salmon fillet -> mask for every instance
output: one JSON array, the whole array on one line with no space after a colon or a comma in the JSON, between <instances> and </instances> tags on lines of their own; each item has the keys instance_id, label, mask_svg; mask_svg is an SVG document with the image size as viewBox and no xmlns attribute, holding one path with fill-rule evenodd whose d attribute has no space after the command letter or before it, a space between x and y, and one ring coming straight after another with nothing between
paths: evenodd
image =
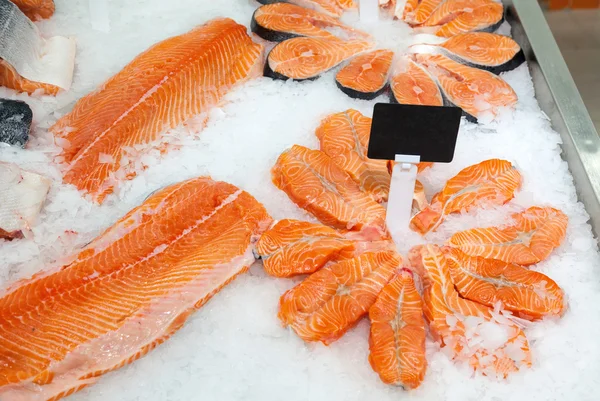
<instances>
[{"instance_id":1,"label":"salmon fillet","mask_svg":"<svg viewBox=\"0 0 600 401\"><path fill-rule=\"evenodd\" d=\"M42 94L49 95L57 95L60 90L59 86L29 80L23 77L9 64L4 60L0 59L0 85L17 91L32 94L37 91L40 90Z\"/></svg>"},{"instance_id":2,"label":"salmon fillet","mask_svg":"<svg viewBox=\"0 0 600 401\"><path fill-rule=\"evenodd\" d=\"M296 220L285 219L278 222L263 234L256 245L255 253L262 259L264 269L269 275L277 277L289 277L301 274L308 274L313 273L321 268L330 261L345 256L352 256L355 246L353 241L346 239L337 231L327 226Z\"/></svg>"},{"instance_id":3,"label":"salmon fillet","mask_svg":"<svg viewBox=\"0 0 600 401\"><path fill-rule=\"evenodd\" d=\"M157 140L162 132L175 127L198 114L205 113L220 102L224 95L236 85L260 74L262 63L263 46L253 42L248 35L244 26L226 18L213 20L186 33L160 42L141 54L95 91L79 100L71 112L60 119L50 130L65 143L62 155L66 164L63 180L90 194L99 203L112 191L120 176L117 172L128 167L121 164L124 148L151 143ZM126 171L131 177L136 171ZM104 158L113 161L100 163Z\"/></svg>"},{"instance_id":4,"label":"salmon fillet","mask_svg":"<svg viewBox=\"0 0 600 401\"><path fill-rule=\"evenodd\" d=\"M209 178L196 178L164 189L151 196L74 256L72 262L60 268L42 273L11 288L0 300L0 399L30 399L33 390L38 400L56 400L95 382L101 375L138 359L164 341L183 325L187 317L255 261L252 252L253 242L272 221L263 206L247 193L227 183L214 181Z\"/></svg>"},{"instance_id":5,"label":"salmon fillet","mask_svg":"<svg viewBox=\"0 0 600 401\"><path fill-rule=\"evenodd\" d=\"M454 177L450 179L442 190L433 197L430 206L414 216L411 222L411 228L419 233L424 234L437 228L442 222L445 216L465 210L467 211L482 204L493 204L500 205L504 204L512 199L516 190L520 188L522 179L520 174L510 162L499 159L490 159L463 169Z\"/></svg>"},{"instance_id":6,"label":"salmon fillet","mask_svg":"<svg viewBox=\"0 0 600 401\"><path fill-rule=\"evenodd\" d=\"M423 382L427 366L425 340L426 336L425 322L423 317L422 300L415 286L412 271L403 268L382 290L369 310L369 317L371 322L369 342L370 353L369 361L373 369L379 376L384 383L399 386L408 389L415 389Z\"/></svg>"},{"instance_id":7,"label":"salmon fillet","mask_svg":"<svg viewBox=\"0 0 600 401\"><path fill-rule=\"evenodd\" d=\"M443 251L446 257L453 282L462 297L492 307L500 301L504 309L511 311L521 318L533 320L542 318L546 316L561 316L566 308L563 290L554 281L544 274L530 270L521 266L497 260L469 256L457 249L444 247Z\"/></svg>"},{"instance_id":8,"label":"salmon fillet","mask_svg":"<svg viewBox=\"0 0 600 401\"><path fill-rule=\"evenodd\" d=\"M368 252L354 258L343 260L325 267L310 276L301 283L281 296L278 317L285 326L290 326L304 342L319 341L327 345L337 340L358 322L360 318L367 314L369 309L375 302L378 294L391 278L396 270L401 267L402 258L394 251L383 251L379 252Z\"/></svg>"},{"instance_id":9,"label":"salmon fillet","mask_svg":"<svg viewBox=\"0 0 600 401\"><path fill-rule=\"evenodd\" d=\"M431 74L421 66L406 56L399 64L396 70L392 75L390 84L391 90L391 101L402 104L415 105L442 106L444 103L441 91Z\"/></svg>"},{"instance_id":10,"label":"salmon fillet","mask_svg":"<svg viewBox=\"0 0 600 401\"><path fill-rule=\"evenodd\" d=\"M447 241L449 246L456 248L469 255L482 257L522 265L531 265L544 260L550 255L552 251L560 245L565 238L568 218L562 211L548 207L531 207L520 213L512 214L514 223L504 227L497 227L479 228L463 231L455 234Z\"/></svg>"},{"instance_id":11,"label":"salmon fillet","mask_svg":"<svg viewBox=\"0 0 600 401\"><path fill-rule=\"evenodd\" d=\"M53 0L10 0L30 19L33 21L50 18L54 13L55 9L55 5Z\"/></svg>"},{"instance_id":12,"label":"salmon fillet","mask_svg":"<svg viewBox=\"0 0 600 401\"><path fill-rule=\"evenodd\" d=\"M423 24L425 26L440 26L435 35L442 37L451 37L458 34L471 31L478 31L493 32L501 25L504 20L504 12L503 5L493 0L446 0L440 4Z\"/></svg>"},{"instance_id":13,"label":"salmon fillet","mask_svg":"<svg viewBox=\"0 0 600 401\"><path fill-rule=\"evenodd\" d=\"M407 14L407 21L412 24L418 25L424 23L432 14L445 0L422 0L412 13Z\"/></svg>"},{"instance_id":14,"label":"salmon fillet","mask_svg":"<svg viewBox=\"0 0 600 401\"><path fill-rule=\"evenodd\" d=\"M351 97L367 100L374 99L383 93L387 87L388 78L394 54L393 51L383 49L374 51L360 55L354 58L336 74L336 80L337 86L345 93Z\"/></svg>"}]
</instances>

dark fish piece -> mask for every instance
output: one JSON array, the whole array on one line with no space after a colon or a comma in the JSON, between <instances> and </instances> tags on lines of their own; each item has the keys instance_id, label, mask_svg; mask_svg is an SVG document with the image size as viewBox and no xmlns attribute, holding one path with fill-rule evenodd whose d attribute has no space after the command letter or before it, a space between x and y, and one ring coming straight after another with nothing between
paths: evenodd
<instances>
[{"instance_id":1,"label":"dark fish piece","mask_svg":"<svg viewBox=\"0 0 600 401\"><path fill-rule=\"evenodd\" d=\"M5 99L0 99L0 142L24 147L28 139L31 127L33 115L32 111L28 104L22 101Z\"/></svg>"}]
</instances>

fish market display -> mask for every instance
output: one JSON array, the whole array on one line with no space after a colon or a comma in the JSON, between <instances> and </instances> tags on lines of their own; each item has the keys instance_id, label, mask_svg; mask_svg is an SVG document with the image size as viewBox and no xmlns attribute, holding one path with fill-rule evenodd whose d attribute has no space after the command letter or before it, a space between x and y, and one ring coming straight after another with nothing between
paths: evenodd
<instances>
[{"instance_id":1,"label":"fish market display","mask_svg":"<svg viewBox=\"0 0 600 401\"><path fill-rule=\"evenodd\" d=\"M402 104L417 105L443 106L444 102L440 89L431 74L424 68L409 58L404 58L396 71L392 75L390 84L391 90L391 101Z\"/></svg>"},{"instance_id":2,"label":"fish market display","mask_svg":"<svg viewBox=\"0 0 600 401\"><path fill-rule=\"evenodd\" d=\"M369 312L369 317L371 324L369 341L370 347L369 361L374 371L378 372L382 382L410 389L417 388L424 379L427 363L425 353L426 330L421 297L415 286L411 270L403 269L383 288Z\"/></svg>"},{"instance_id":3,"label":"fish market display","mask_svg":"<svg viewBox=\"0 0 600 401\"><path fill-rule=\"evenodd\" d=\"M477 31L494 32L501 25L504 20L504 10L502 4L493 0L445 0L435 9L423 24L425 26L440 26L435 33L437 36L446 37L451 37L461 33L472 31Z\"/></svg>"},{"instance_id":4,"label":"fish market display","mask_svg":"<svg viewBox=\"0 0 600 401\"><path fill-rule=\"evenodd\" d=\"M366 41L358 40L344 41L340 39L330 38L326 39L318 38L298 37L281 42L272 49L267 58L264 75L272 78L285 80L290 79L298 81L315 79L325 72L353 56L370 48L371 44Z\"/></svg>"},{"instance_id":5,"label":"fish market display","mask_svg":"<svg viewBox=\"0 0 600 401\"><path fill-rule=\"evenodd\" d=\"M378 50L360 55L353 59L337 73L336 78L337 86L350 97L368 100L372 100L379 96L386 90L389 72L391 67L394 54L391 50Z\"/></svg>"},{"instance_id":6,"label":"fish market display","mask_svg":"<svg viewBox=\"0 0 600 401\"><path fill-rule=\"evenodd\" d=\"M54 13L55 9L55 5L53 0L11 0L27 17L34 21L50 18Z\"/></svg>"},{"instance_id":7,"label":"fish market display","mask_svg":"<svg viewBox=\"0 0 600 401\"><path fill-rule=\"evenodd\" d=\"M35 173L21 169L16 164L0 162L0 238L9 239L22 237L34 224L45 200L51 184L50 179ZM0 337L3 335L0 330ZM0 362L0 369L2 365Z\"/></svg>"},{"instance_id":8,"label":"fish market display","mask_svg":"<svg viewBox=\"0 0 600 401\"><path fill-rule=\"evenodd\" d=\"M29 137L33 116L32 110L26 102L0 98L0 142L23 147L26 143Z\"/></svg>"},{"instance_id":9,"label":"fish market display","mask_svg":"<svg viewBox=\"0 0 600 401\"><path fill-rule=\"evenodd\" d=\"M462 297L493 308L497 302L501 302L504 308L513 312L520 317L528 319L537 319L551 315L562 315L566 306L563 292L555 282L544 274L530 270L521 266L497 260L469 256L457 249L447 248L444 251L453 282Z\"/></svg>"},{"instance_id":10,"label":"fish market display","mask_svg":"<svg viewBox=\"0 0 600 401\"><path fill-rule=\"evenodd\" d=\"M445 215L471 209L485 203L501 205L511 200L514 196L515 191L521 187L521 175L511 163L505 160L490 159L464 169L446 183L445 187L433 197L430 206L414 216L411 222L411 227L416 231L423 234L436 229L442 222Z\"/></svg>"},{"instance_id":11,"label":"fish market display","mask_svg":"<svg viewBox=\"0 0 600 401\"><path fill-rule=\"evenodd\" d=\"M559 210L548 207L532 207L520 213L513 214L512 219L515 223L502 227L475 228L454 234L448 241L448 245L456 248L469 255L500 260L505 262L528 266L544 260L549 256L551 252L561 244L564 239L568 222L567 216Z\"/></svg>"},{"instance_id":12,"label":"fish market display","mask_svg":"<svg viewBox=\"0 0 600 401\"><path fill-rule=\"evenodd\" d=\"M330 261L346 255L352 256L355 248L354 242L345 238L338 232L330 227L303 221L285 219L278 222L270 229L263 234L256 245L256 254L261 258L265 271L272 276L279 277L290 277L296 275L313 273L321 268Z\"/></svg>"},{"instance_id":13,"label":"fish market display","mask_svg":"<svg viewBox=\"0 0 600 401\"><path fill-rule=\"evenodd\" d=\"M203 305L224 286L254 263L252 251L254 239L270 224L270 218L263 206L247 193L227 183L214 181L209 178L196 178L166 188L151 196L140 206L134 209L77 254L69 264L19 283L0 299L0 399L23 399L32 396L33 390L37 399L46 400L61 398L97 381L100 375L121 367L141 357L163 342L182 326L193 311Z\"/></svg>"},{"instance_id":14,"label":"fish market display","mask_svg":"<svg viewBox=\"0 0 600 401\"><path fill-rule=\"evenodd\" d=\"M64 181L90 193L96 201L102 202L106 195L110 194L120 178L133 175L121 162L124 148L153 142L159 139L159 135L166 130L177 126L196 115L207 112L218 103L232 87L260 74L263 47L253 42L247 34L246 28L230 19L223 18L213 20L182 35L167 39L153 46L136 58L97 90L79 100L71 113L61 118L50 130L64 142L63 155L66 166Z\"/></svg>"}]
</instances>

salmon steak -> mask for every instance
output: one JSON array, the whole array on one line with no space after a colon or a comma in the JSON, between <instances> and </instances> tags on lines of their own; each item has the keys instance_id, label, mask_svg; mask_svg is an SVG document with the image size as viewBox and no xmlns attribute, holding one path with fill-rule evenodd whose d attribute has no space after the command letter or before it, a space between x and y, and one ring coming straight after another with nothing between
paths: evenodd
<instances>
[{"instance_id":1,"label":"salmon steak","mask_svg":"<svg viewBox=\"0 0 600 401\"><path fill-rule=\"evenodd\" d=\"M367 236L378 239L388 234L385 225L385 209L368 194L361 190L358 184L326 154L318 150L312 150L295 144L292 148L281 154L272 170L272 180L275 185L287 194L289 198L301 208L309 212L324 224L342 230L348 230L359 231Z\"/></svg>"},{"instance_id":2,"label":"salmon steak","mask_svg":"<svg viewBox=\"0 0 600 401\"><path fill-rule=\"evenodd\" d=\"M343 112L330 115L323 119L316 131L316 135L320 143L320 150L330 157L338 166L348 173L359 186L361 190L371 195L379 202L387 201L391 177L389 170L388 162L384 160L369 159L367 155L371 126L371 118L366 117L354 109L350 109Z\"/></svg>"},{"instance_id":3,"label":"salmon steak","mask_svg":"<svg viewBox=\"0 0 600 401\"><path fill-rule=\"evenodd\" d=\"M283 80L292 79L296 81L311 80L317 79L322 74L357 54L368 50L371 46L370 42L359 40L344 41L336 38L318 38L298 37L287 40L276 45L269 53L264 71L264 76Z\"/></svg>"},{"instance_id":4,"label":"salmon steak","mask_svg":"<svg viewBox=\"0 0 600 401\"><path fill-rule=\"evenodd\" d=\"M334 38L337 37L326 29L330 28L338 28L350 34L361 34L352 28L340 22L338 19L311 9L309 9L288 3L281 2L261 6L254 12L251 22L251 30L266 41L279 42L296 37L304 36L309 37Z\"/></svg>"},{"instance_id":5,"label":"salmon steak","mask_svg":"<svg viewBox=\"0 0 600 401\"><path fill-rule=\"evenodd\" d=\"M518 100L516 93L502 78L488 71L481 70L464 65L442 55L416 54L416 60L427 68L434 76L442 90L446 102L461 108L468 121L476 122L482 115L488 115L496 118L502 108L513 108Z\"/></svg>"},{"instance_id":6,"label":"salmon steak","mask_svg":"<svg viewBox=\"0 0 600 401\"><path fill-rule=\"evenodd\" d=\"M379 293L402 264L402 258L395 251L381 251L379 252L368 252L350 259L345 259L327 266L309 276L297 286L284 293L280 299L278 316L284 325L292 328L300 338L307 342L321 342L328 345L340 338L364 316L368 313L370 307L374 304Z\"/></svg>"},{"instance_id":7,"label":"salmon steak","mask_svg":"<svg viewBox=\"0 0 600 401\"><path fill-rule=\"evenodd\" d=\"M412 271L403 268L382 290L378 296L376 302L369 308L369 317L371 324L369 342L369 361L373 369L384 383L402 387L406 389L415 389L423 382L427 366L426 353L426 330L421 297L415 286Z\"/></svg>"},{"instance_id":8,"label":"salmon steak","mask_svg":"<svg viewBox=\"0 0 600 401\"><path fill-rule=\"evenodd\" d=\"M10 288L0 301L0 400L21 399L56 400L95 382L103 374L121 367L141 357L163 342L182 326L191 314L254 262L253 242L272 222L264 207L249 194L229 184L203 177L186 181L166 188L149 197L142 205L134 209L83 249L65 266L39 274Z\"/></svg>"},{"instance_id":9,"label":"salmon steak","mask_svg":"<svg viewBox=\"0 0 600 401\"><path fill-rule=\"evenodd\" d=\"M389 14L398 19L403 20L410 14L414 12L416 8L419 4L419 0L379 0L380 7L387 9Z\"/></svg>"},{"instance_id":10,"label":"salmon steak","mask_svg":"<svg viewBox=\"0 0 600 401\"><path fill-rule=\"evenodd\" d=\"M425 26L439 26L435 33L437 36L449 38L462 33L474 31L493 32L497 30L504 21L504 9L502 3L491 0L445 0L433 11L429 17L423 24Z\"/></svg>"},{"instance_id":11,"label":"salmon steak","mask_svg":"<svg viewBox=\"0 0 600 401\"><path fill-rule=\"evenodd\" d=\"M505 262L528 266L542 261L549 257L552 251L559 246L565 238L568 222L568 218L562 211L548 207L532 207L520 213L516 213L512 215L513 224L502 227L476 228L456 233L448 240L447 245L460 250L468 255L500 260Z\"/></svg>"},{"instance_id":12,"label":"salmon steak","mask_svg":"<svg viewBox=\"0 0 600 401\"><path fill-rule=\"evenodd\" d=\"M315 10L333 17L340 17L346 9L354 7L354 2L351 0L289 0L288 2L296 5ZM256 0L262 4L275 4L281 2L281 0Z\"/></svg>"},{"instance_id":13,"label":"salmon steak","mask_svg":"<svg viewBox=\"0 0 600 401\"><path fill-rule=\"evenodd\" d=\"M521 174L509 161L498 159L490 159L463 169L455 176L448 181L443 189L432 198L430 205L412 218L410 228L422 234L435 230L447 215L464 211L468 211L483 204L502 205L511 200L514 196L516 190L520 188L522 180Z\"/></svg>"},{"instance_id":14,"label":"salmon steak","mask_svg":"<svg viewBox=\"0 0 600 401\"><path fill-rule=\"evenodd\" d=\"M473 369L489 377L505 378L511 373L532 365L528 340L522 330L508 318L479 303L460 297L454 286L446 258L437 245L426 245L413 248L408 255L414 269L423 276L423 294L424 314L434 339L441 343L442 351L453 359L469 363Z\"/></svg>"},{"instance_id":15,"label":"salmon steak","mask_svg":"<svg viewBox=\"0 0 600 401\"><path fill-rule=\"evenodd\" d=\"M400 62L393 73L390 81L391 93L391 102L396 103L412 105L433 106L444 106L444 100L440 88L430 73L423 67L408 57L404 57Z\"/></svg>"},{"instance_id":16,"label":"salmon steak","mask_svg":"<svg viewBox=\"0 0 600 401\"><path fill-rule=\"evenodd\" d=\"M417 6L415 7L413 11L406 14L404 19L409 23L415 25L420 25L424 23L433 13L445 0L421 0Z\"/></svg>"},{"instance_id":17,"label":"salmon steak","mask_svg":"<svg viewBox=\"0 0 600 401\"><path fill-rule=\"evenodd\" d=\"M42 94L56 96L62 88L51 84L33 81L22 77L9 63L2 59L0 59L0 85L10 89L13 89L19 92L25 92L23 93L33 94L37 91Z\"/></svg>"},{"instance_id":18,"label":"salmon steak","mask_svg":"<svg viewBox=\"0 0 600 401\"><path fill-rule=\"evenodd\" d=\"M135 176L135 167L121 162L124 148L153 144L160 139L160 134L183 123L196 115L206 113L221 101L224 95L236 85L260 74L262 66L263 46L253 42L243 26L230 19L223 18L213 20L186 33L160 42L141 54L95 91L79 100L71 112L60 119L51 129L55 137L62 139L65 168L63 180L90 194L99 203L112 192L119 179Z\"/></svg>"},{"instance_id":19,"label":"salmon steak","mask_svg":"<svg viewBox=\"0 0 600 401\"><path fill-rule=\"evenodd\" d=\"M377 50L360 55L350 60L348 64L339 71L336 76L336 84L344 93L351 97L366 100L371 100L381 95L387 88L388 78L394 54L391 50Z\"/></svg>"},{"instance_id":20,"label":"salmon steak","mask_svg":"<svg viewBox=\"0 0 600 401\"><path fill-rule=\"evenodd\" d=\"M279 221L262 235L256 245L255 254L262 260L265 271L270 275L276 277L291 277L296 275L313 273L321 268L331 260L352 256L355 248L354 242L345 238L337 231L327 226L297 220L286 219Z\"/></svg>"},{"instance_id":21,"label":"salmon steak","mask_svg":"<svg viewBox=\"0 0 600 401\"><path fill-rule=\"evenodd\" d=\"M540 319L546 316L561 316L566 308L563 290L551 279L543 274L518 265L496 260L469 256L457 249L447 247L443 249L454 285L462 297L493 308L497 302L501 302L503 308L522 318L531 320Z\"/></svg>"},{"instance_id":22,"label":"salmon steak","mask_svg":"<svg viewBox=\"0 0 600 401\"><path fill-rule=\"evenodd\" d=\"M30 19L33 21L38 21L42 19L46 19L51 17L54 13L55 9L55 5L53 0L9 0L13 3Z\"/></svg>"}]
</instances>

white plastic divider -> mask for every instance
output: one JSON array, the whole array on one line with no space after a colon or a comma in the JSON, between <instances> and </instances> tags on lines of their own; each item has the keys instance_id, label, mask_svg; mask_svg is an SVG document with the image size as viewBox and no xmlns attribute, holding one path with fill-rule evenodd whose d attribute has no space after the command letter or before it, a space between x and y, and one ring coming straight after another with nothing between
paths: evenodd
<instances>
[{"instance_id":1,"label":"white plastic divider","mask_svg":"<svg viewBox=\"0 0 600 401\"><path fill-rule=\"evenodd\" d=\"M420 161L420 156L408 155L396 155L392 173L389 193L387 206L386 221L388 228L392 233L407 230L410 222L415 185L417 173L417 165Z\"/></svg>"}]
</instances>

